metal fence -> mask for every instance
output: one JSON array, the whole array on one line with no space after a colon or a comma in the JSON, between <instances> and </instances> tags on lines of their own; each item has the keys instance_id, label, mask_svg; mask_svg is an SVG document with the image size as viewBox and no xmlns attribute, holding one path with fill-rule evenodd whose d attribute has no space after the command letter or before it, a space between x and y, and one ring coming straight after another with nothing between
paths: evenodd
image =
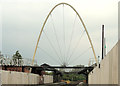
<instances>
[{"instance_id":1,"label":"metal fence","mask_svg":"<svg viewBox=\"0 0 120 86\"><path fill-rule=\"evenodd\" d=\"M29 66L31 65L32 59L28 58L17 59L13 59L12 56L9 56L1 54L1 51L0 54L0 65L9 65L22 66L24 65ZM34 65L37 65L37 61L35 59Z\"/></svg>"}]
</instances>

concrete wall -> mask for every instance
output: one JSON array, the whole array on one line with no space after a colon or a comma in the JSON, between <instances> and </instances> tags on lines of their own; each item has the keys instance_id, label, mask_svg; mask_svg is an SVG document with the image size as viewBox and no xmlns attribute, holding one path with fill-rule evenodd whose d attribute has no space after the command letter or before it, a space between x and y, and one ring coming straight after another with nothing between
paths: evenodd
<instances>
[{"instance_id":1,"label":"concrete wall","mask_svg":"<svg viewBox=\"0 0 120 86\"><path fill-rule=\"evenodd\" d=\"M120 40L120 0L118 3L118 40ZM120 86L120 66L119 64L118 66L118 82L119 86ZM120 65L120 53L119 53L118 54L119 59L118 57L118 62ZM120 52L120 46L119 44L118 51L118 52Z\"/></svg>"},{"instance_id":2,"label":"concrete wall","mask_svg":"<svg viewBox=\"0 0 120 86\"><path fill-rule=\"evenodd\" d=\"M1 86L1 68L0 70L0 86Z\"/></svg>"},{"instance_id":3,"label":"concrete wall","mask_svg":"<svg viewBox=\"0 0 120 86\"><path fill-rule=\"evenodd\" d=\"M40 76L36 74L27 73L19 72L11 71L13 72L9 71L0 70L1 74L1 78L2 84L39 84L40 80Z\"/></svg>"},{"instance_id":4,"label":"concrete wall","mask_svg":"<svg viewBox=\"0 0 120 86\"><path fill-rule=\"evenodd\" d=\"M118 53L118 47L120 47L120 40L112 49L100 63L100 68L98 68L98 65L89 75L88 81L89 79L88 83L91 84L118 84L118 63L119 65L118 60L118 56L119 58Z\"/></svg>"},{"instance_id":5,"label":"concrete wall","mask_svg":"<svg viewBox=\"0 0 120 86\"><path fill-rule=\"evenodd\" d=\"M49 83L53 83L53 76L51 75L43 75L44 79L44 84Z\"/></svg>"}]
</instances>

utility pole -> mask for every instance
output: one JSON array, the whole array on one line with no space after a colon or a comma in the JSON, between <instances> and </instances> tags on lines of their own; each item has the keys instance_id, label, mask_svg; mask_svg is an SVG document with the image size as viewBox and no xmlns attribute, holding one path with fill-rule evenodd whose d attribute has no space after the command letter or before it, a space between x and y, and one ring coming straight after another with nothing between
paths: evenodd
<instances>
[{"instance_id":1,"label":"utility pole","mask_svg":"<svg viewBox=\"0 0 120 86\"><path fill-rule=\"evenodd\" d=\"M104 57L104 25L102 25L102 60Z\"/></svg>"}]
</instances>

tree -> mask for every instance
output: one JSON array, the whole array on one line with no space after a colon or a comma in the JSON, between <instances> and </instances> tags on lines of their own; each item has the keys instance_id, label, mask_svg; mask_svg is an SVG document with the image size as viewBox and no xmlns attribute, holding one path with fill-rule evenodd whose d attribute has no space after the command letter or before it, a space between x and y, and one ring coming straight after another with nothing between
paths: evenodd
<instances>
[{"instance_id":1,"label":"tree","mask_svg":"<svg viewBox=\"0 0 120 86\"><path fill-rule=\"evenodd\" d=\"M83 69L73 69L70 71L68 72L77 72L75 73L63 74L63 75L62 79L65 80L75 81L84 80L86 79L84 75L82 74L81 73L80 75L76 73L80 71ZM84 67L84 65L75 65L77 66L73 66L76 67Z\"/></svg>"},{"instance_id":2,"label":"tree","mask_svg":"<svg viewBox=\"0 0 120 86\"><path fill-rule=\"evenodd\" d=\"M3 60L4 58L0 50L0 64L2 65L3 64Z\"/></svg>"},{"instance_id":3,"label":"tree","mask_svg":"<svg viewBox=\"0 0 120 86\"><path fill-rule=\"evenodd\" d=\"M69 74L63 74L62 79L65 80L75 81L84 80L86 79L84 75L82 74L78 75L80 74L74 74L76 73L72 74L73 73Z\"/></svg>"},{"instance_id":4,"label":"tree","mask_svg":"<svg viewBox=\"0 0 120 86\"><path fill-rule=\"evenodd\" d=\"M18 65L21 65L22 61L22 57L20 53L18 52L20 51L15 51L17 52L13 55L13 59L14 65L17 65L17 59L18 61Z\"/></svg>"}]
</instances>

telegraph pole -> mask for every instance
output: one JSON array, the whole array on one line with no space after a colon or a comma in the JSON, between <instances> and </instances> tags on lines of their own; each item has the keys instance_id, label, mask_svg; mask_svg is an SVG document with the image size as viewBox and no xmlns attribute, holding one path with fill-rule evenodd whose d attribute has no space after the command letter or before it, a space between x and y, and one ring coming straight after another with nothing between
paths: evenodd
<instances>
[{"instance_id":1,"label":"telegraph pole","mask_svg":"<svg viewBox=\"0 0 120 86\"><path fill-rule=\"evenodd\" d=\"M104 57L104 25L102 25L102 60Z\"/></svg>"}]
</instances>

